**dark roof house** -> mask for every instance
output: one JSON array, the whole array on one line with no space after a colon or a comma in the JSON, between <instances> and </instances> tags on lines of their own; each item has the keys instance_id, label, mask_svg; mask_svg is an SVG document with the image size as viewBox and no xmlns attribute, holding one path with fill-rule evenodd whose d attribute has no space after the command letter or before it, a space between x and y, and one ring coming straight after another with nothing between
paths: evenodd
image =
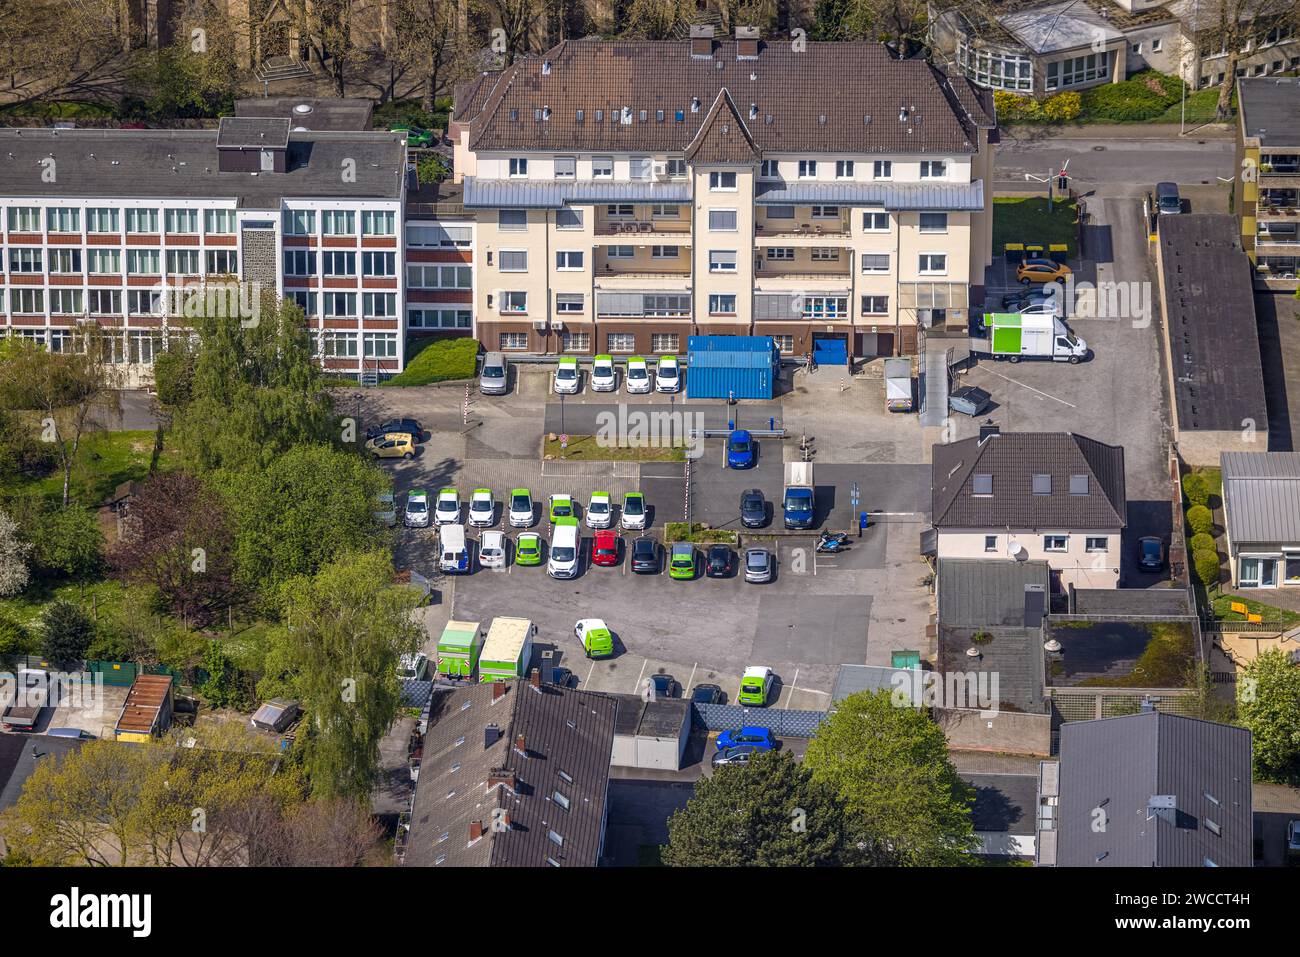
<instances>
[{"instance_id":1,"label":"dark roof house","mask_svg":"<svg viewBox=\"0 0 1300 957\"><path fill-rule=\"evenodd\" d=\"M414 866L594 867L599 863L603 846L608 779L618 706L614 698L528 681L484 683L438 694L433 701L411 813L403 863Z\"/></svg>"},{"instance_id":2,"label":"dark roof house","mask_svg":"<svg viewBox=\"0 0 1300 957\"><path fill-rule=\"evenodd\" d=\"M933 520L935 528L1013 528L1120 529L1127 524L1123 449L1070 433L996 432L934 447L932 472Z\"/></svg>"},{"instance_id":3,"label":"dark roof house","mask_svg":"<svg viewBox=\"0 0 1300 957\"><path fill-rule=\"evenodd\" d=\"M1061 866L1141 867L1252 866L1253 850L1250 732L1243 728L1148 710L1134 715L1067 723L1061 726L1059 804L1057 814L1056 863Z\"/></svg>"}]
</instances>

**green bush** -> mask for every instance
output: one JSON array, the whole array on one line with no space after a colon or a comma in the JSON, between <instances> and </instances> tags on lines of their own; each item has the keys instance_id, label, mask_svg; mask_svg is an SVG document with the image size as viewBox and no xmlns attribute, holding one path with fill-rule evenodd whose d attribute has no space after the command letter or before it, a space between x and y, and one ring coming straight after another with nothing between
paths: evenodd
<instances>
[{"instance_id":1,"label":"green bush","mask_svg":"<svg viewBox=\"0 0 1300 957\"><path fill-rule=\"evenodd\" d=\"M58 664L70 664L84 658L87 650L94 638L95 628L91 619L80 607L65 600L58 600L47 607L42 618L43 641L42 654Z\"/></svg>"},{"instance_id":2,"label":"green bush","mask_svg":"<svg viewBox=\"0 0 1300 957\"><path fill-rule=\"evenodd\" d=\"M406 368L402 373L384 382L384 386L415 386L451 380L472 378L476 372L476 360L479 349L477 340L470 338L455 338L430 341L408 357Z\"/></svg>"},{"instance_id":3,"label":"green bush","mask_svg":"<svg viewBox=\"0 0 1300 957\"><path fill-rule=\"evenodd\" d=\"M1193 534L1210 533L1214 527L1212 513L1205 505L1195 505L1187 510L1187 522Z\"/></svg>"},{"instance_id":4,"label":"green bush","mask_svg":"<svg viewBox=\"0 0 1300 957\"><path fill-rule=\"evenodd\" d=\"M35 640L28 630L18 621L4 612L0 612L0 662L9 656L31 654L37 649Z\"/></svg>"},{"instance_id":5,"label":"green bush","mask_svg":"<svg viewBox=\"0 0 1300 957\"><path fill-rule=\"evenodd\" d=\"M1193 564L1198 578L1207 588L1217 584L1219 580L1220 561L1217 551L1198 551L1193 553Z\"/></svg>"},{"instance_id":6,"label":"green bush","mask_svg":"<svg viewBox=\"0 0 1300 957\"><path fill-rule=\"evenodd\" d=\"M1121 122L1150 120L1161 116L1167 108L1180 99L1183 89L1182 80L1152 71L1143 71L1124 81L1097 86L1082 93L1082 109L1089 119Z\"/></svg>"},{"instance_id":7,"label":"green bush","mask_svg":"<svg viewBox=\"0 0 1300 957\"><path fill-rule=\"evenodd\" d=\"M1194 552L1205 551L1215 551L1217 548L1216 541L1212 535L1207 533L1197 533L1190 538L1189 545L1190 549Z\"/></svg>"},{"instance_id":8,"label":"green bush","mask_svg":"<svg viewBox=\"0 0 1300 957\"><path fill-rule=\"evenodd\" d=\"M1080 93L1072 91L1057 94L1049 98L1042 103L1041 112L1044 119L1050 122L1065 122L1072 121L1078 118L1082 111L1082 98Z\"/></svg>"},{"instance_id":9,"label":"green bush","mask_svg":"<svg viewBox=\"0 0 1300 957\"><path fill-rule=\"evenodd\" d=\"M1193 472L1185 475L1182 480L1182 488L1188 503L1192 506L1206 506L1209 500L1210 492L1209 484L1204 477L1198 473Z\"/></svg>"},{"instance_id":10,"label":"green bush","mask_svg":"<svg viewBox=\"0 0 1300 957\"><path fill-rule=\"evenodd\" d=\"M434 183L444 180L451 172L443 158L435 153L426 153L417 163L417 178L421 184Z\"/></svg>"},{"instance_id":11,"label":"green bush","mask_svg":"<svg viewBox=\"0 0 1300 957\"><path fill-rule=\"evenodd\" d=\"M435 100L433 113L424 111L420 102L416 100L389 101L376 107L372 115L372 121L375 128L385 130L395 126L413 126L430 130L437 129L446 130L448 125L448 115L451 105L451 97L441 97Z\"/></svg>"},{"instance_id":12,"label":"green bush","mask_svg":"<svg viewBox=\"0 0 1300 957\"><path fill-rule=\"evenodd\" d=\"M996 113L1000 122L1034 122L1042 119L1042 110L1039 101L1030 96L1023 96L1005 91L995 91L994 96Z\"/></svg>"}]
</instances>

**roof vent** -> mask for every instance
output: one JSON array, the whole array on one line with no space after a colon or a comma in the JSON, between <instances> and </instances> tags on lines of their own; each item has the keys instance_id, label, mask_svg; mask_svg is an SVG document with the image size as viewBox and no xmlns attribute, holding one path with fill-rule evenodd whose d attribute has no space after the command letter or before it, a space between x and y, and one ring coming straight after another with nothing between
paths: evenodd
<instances>
[{"instance_id":1,"label":"roof vent","mask_svg":"<svg viewBox=\"0 0 1300 957\"><path fill-rule=\"evenodd\" d=\"M818 121L819 125L825 125L827 121L827 118L825 114L819 114Z\"/></svg>"},{"instance_id":2,"label":"roof vent","mask_svg":"<svg viewBox=\"0 0 1300 957\"><path fill-rule=\"evenodd\" d=\"M691 104L691 112L699 112L701 105L701 100L697 97L692 97Z\"/></svg>"},{"instance_id":3,"label":"roof vent","mask_svg":"<svg viewBox=\"0 0 1300 957\"><path fill-rule=\"evenodd\" d=\"M909 112L907 106L901 106L899 112L898 118L900 122L906 122L908 118Z\"/></svg>"},{"instance_id":4,"label":"roof vent","mask_svg":"<svg viewBox=\"0 0 1300 957\"><path fill-rule=\"evenodd\" d=\"M756 103L751 103L749 111L749 115L750 119L756 119L758 115L758 107Z\"/></svg>"},{"instance_id":5,"label":"roof vent","mask_svg":"<svg viewBox=\"0 0 1300 957\"><path fill-rule=\"evenodd\" d=\"M550 75L552 68L552 62L549 60L544 60L541 67L541 75Z\"/></svg>"},{"instance_id":6,"label":"roof vent","mask_svg":"<svg viewBox=\"0 0 1300 957\"><path fill-rule=\"evenodd\" d=\"M870 125L872 120L871 114L865 114L864 117L864 125Z\"/></svg>"},{"instance_id":7,"label":"roof vent","mask_svg":"<svg viewBox=\"0 0 1300 957\"><path fill-rule=\"evenodd\" d=\"M552 112L551 108L547 105L543 107L542 116L543 120L548 120L551 118Z\"/></svg>"},{"instance_id":8,"label":"roof vent","mask_svg":"<svg viewBox=\"0 0 1300 957\"><path fill-rule=\"evenodd\" d=\"M310 103L305 103L296 104L293 108L293 113L297 115L306 115L313 112L313 108Z\"/></svg>"}]
</instances>

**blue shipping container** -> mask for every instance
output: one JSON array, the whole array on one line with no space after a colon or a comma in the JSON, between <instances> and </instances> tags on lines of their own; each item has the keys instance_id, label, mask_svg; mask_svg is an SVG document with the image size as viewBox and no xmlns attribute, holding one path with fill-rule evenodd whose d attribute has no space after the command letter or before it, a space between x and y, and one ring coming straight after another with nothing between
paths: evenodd
<instances>
[{"instance_id":1,"label":"blue shipping container","mask_svg":"<svg viewBox=\"0 0 1300 957\"><path fill-rule=\"evenodd\" d=\"M771 336L713 336L689 336L686 382L688 399L714 398L719 399L772 399L780 367L779 352Z\"/></svg>"}]
</instances>

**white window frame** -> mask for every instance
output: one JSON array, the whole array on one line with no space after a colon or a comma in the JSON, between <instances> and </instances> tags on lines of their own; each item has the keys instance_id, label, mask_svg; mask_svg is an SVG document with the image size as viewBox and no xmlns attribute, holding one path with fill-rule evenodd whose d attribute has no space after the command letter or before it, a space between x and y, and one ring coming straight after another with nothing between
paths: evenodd
<instances>
[{"instance_id":1,"label":"white window frame","mask_svg":"<svg viewBox=\"0 0 1300 957\"><path fill-rule=\"evenodd\" d=\"M733 171L711 171L709 175L709 190L713 192L738 192L738 174Z\"/></svg>"},{"instance_id":2,"label":"white window frame","mask_svg":"<svg viewBox=\"0 0 1300 957\"><path fill-rule=\"evenodd\" d=\"M929 276L942 276L947 274L948 253L943 251L923 251L918 254L918 275ZM942 268L936 269L932 265L927 268L926 262L934 257L942 257Z\"/></svg>"},{"instance_id":3,"label":"white window frame","mask_svg":"<svg viewBox=\"0 0 1300 957\"><path fill-rule=\"evenodd\" d=\"M557 271L566 272L579 272L585 270L585 253L581 250L555 250L556 262L555 267Z\"/></svg>"},{"instance_id":4,"label":"white window frame","mask_svg":"<svg viewBox=\"0 0 1300 957\"><path fill-rule=\"evenodd\" d=\"M1047 553L1060 553L1067 552L1069 547L1069 535L1064 535L1053 534L1043 536L1043 551Z\"/></svg>"},{"instance_id":5,"label":"white window frame","mask_svg":"<svg viewBox=\"0 0 1300 957\"><path fill-rule=\"evenodd\" d=\"M528 178L528 159L525 157L510 157L508 160L508 174L509 178Z\"/></svg>"}]
</instances>

